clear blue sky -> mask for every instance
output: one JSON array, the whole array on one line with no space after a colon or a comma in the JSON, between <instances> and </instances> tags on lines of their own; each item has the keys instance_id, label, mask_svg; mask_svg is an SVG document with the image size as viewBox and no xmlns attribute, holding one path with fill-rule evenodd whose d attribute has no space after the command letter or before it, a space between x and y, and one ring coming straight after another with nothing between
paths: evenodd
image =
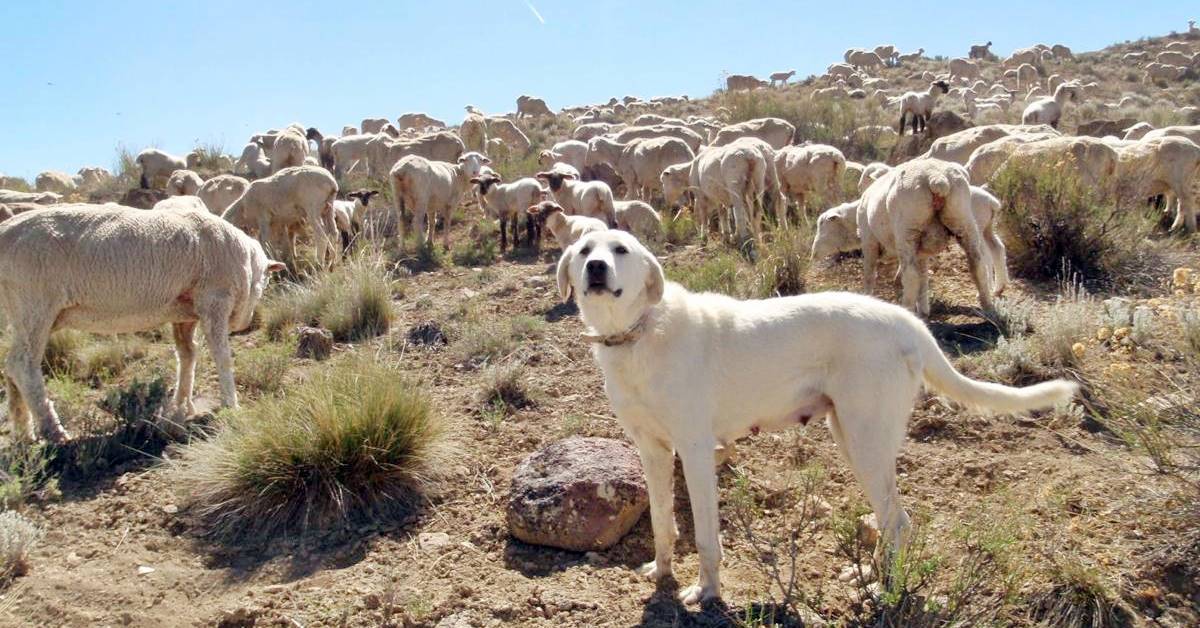
<instances>
[{"instance_id":1,"label":"clear blue sky","mask_svg":"<svg viewBox=\"0 0 1200 628\"><path fill-rule=\"evenodd\" d=\"M720 85L723 72L764 74L794 67L800 76L821 71L848 47L893 43L906 52L924 46L928 55L963 55L970 43L992 40L998 53L1037 42L1065 43L1077 51L1092 50L1120 41L1186 29L1186 19L1200 16L1198 5L1180 0L1125 2L1094 0L1085 4L1040 2L854 2L586 1L531 0L545 22L540 22L524 0L278 2L254 0L160 0L156 2L0 0L0 86L0 172L30 177L47 168L74 172L85 164L111 167L118 143L137 151L150 144L181 154L199 142L220 144L235 154L253 132L298 121L333 133L368 116L396 117L405 111L422 111L457 124L468 102L490 113L510 111L521 92L543 97L552 108L603 101L611 96L706 95Z\"/></svg>"}]
</instances>

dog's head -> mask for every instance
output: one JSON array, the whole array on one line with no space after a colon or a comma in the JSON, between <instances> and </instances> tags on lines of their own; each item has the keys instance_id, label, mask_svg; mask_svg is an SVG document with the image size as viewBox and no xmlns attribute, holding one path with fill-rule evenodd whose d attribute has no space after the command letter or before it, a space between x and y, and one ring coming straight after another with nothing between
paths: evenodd
<instances>
[{"instance_id":1,"label":"dog's head","mask_svg":"<svg viewBox=\"0 0 1200 628\"><path fill-rule=\"evenodd\" d=\"M617 229L590 233L565 250L557 265L557 283L561 298L566 300L574 293L585 322L602 331L624 329L633 323L647 306L656 304L662 299L665 281L663 270L656 257L629 233Z\"/></svg>"}]
</instances>

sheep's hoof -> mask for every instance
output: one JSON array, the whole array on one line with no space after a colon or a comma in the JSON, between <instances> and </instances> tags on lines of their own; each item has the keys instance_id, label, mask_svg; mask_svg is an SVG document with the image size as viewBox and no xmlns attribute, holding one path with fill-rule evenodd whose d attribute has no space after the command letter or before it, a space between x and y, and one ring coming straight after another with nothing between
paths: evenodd
<instances>
[{"instance_id":1,"label":"sheep's hoof","mask_svg":"<svg viewBox=\"0 0 1200 628\"><path fill-rule=\"evenodd\" d=\"M70 434L63 429L61 425L55 424L42 427L41 433L42 437L48 442L55 445L63 445L71 440Z\"/></svg>"}]
</instances>

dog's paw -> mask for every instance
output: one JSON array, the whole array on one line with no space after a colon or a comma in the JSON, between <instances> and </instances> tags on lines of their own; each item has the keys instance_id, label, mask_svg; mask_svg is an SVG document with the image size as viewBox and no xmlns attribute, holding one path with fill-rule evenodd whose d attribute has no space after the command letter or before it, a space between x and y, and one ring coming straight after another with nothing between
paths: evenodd
<instances>
[{"instance_id":1,"label":"dog's paw","mask_svg":"<svg viewBox=\"0 0 1200 628\"><path fill-rule=\"evenodd\" d=\"M706 588L697 584L682 589L679 593L679 600L685 605L692 605L705 602L705 601L719 597L719 593L713 588Z\"/></svg>"},{"instance_id":2,"label":"dog's paw","mask_svg":"<svg viewBox=\"0 0 1200 628\"><path fill-rule=\"evenodd\" d=\"M637 571L640 575L650 580L655 581L667 576L671 575L671 567L660 568L656 561L651 561L641 566Z\"/></svg>"}]
</instances>

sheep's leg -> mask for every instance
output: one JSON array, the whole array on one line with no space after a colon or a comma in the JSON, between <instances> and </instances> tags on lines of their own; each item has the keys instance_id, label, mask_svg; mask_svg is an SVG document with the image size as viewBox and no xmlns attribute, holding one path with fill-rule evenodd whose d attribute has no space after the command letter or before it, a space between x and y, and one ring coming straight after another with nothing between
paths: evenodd
<instances>
[{"instance_id":1,"label":"sheep's leg","mask_svg":"<svg viewBox=\"0 0 1200 628\"><path fill-rule=\"evenodd\" d=\"M903 109L900 116L899 129L899 135L902 136L904 135L906 121L905 123L905 113L906 113Z\"/></svg>"},{"instance_id":2,"label":"sheep's leg","mask_svg":"<svg viewBox=\"0 0 1200 628\"><path fill-rule=\"evenodd\" d=\"M21 324L11 326L13 341L5 361L6 374L16 388L25 408L25 413L18 412L14 419L14 423L22 418L20 414L30 413L37 418L39 433L50 442L63 443L71 438L63 428L52 404L48 399L41 368L41 364L51 331L51 326L56 316L49 311L43 310L44 316L27 316L21 320Z\"/></svg>"},{"instance_id":3,"label":"sheep's leg","mask_svg":"<svg viewBox=\"0 0 1200 628\"><path fill-rule=\"evenodd\" d=\"M775 204L775 215L777 223L777 228L782 229L788 229L788 203L782 201L782 197L776 200ZM803 213L803 204L798 204L799 208L798 213Z\"/></svg>"},{"instance_id":4,"label":"sheep's leg","mask_svg":"<svg viewBox=\"0 0 1200 628\"><path fill-rule=\"evenodd\" d=\"M1176 210L1176 216L1170 230L1176 230L1181 227L1185 228L1188 233L1196 232L1197 226L1196 209L1194 203L1194 196L1190 188L1186 186L1175 196Z\"/></svg>"},{"instance_id":5,"label":"sheep's leg","mask_svg":"<svg viewBox=\"0 0 1200 628\"><path fill-rule=\"evenodd\" d=\"M173 401L176 411L185 416L194 414L193 396L195 365L196 361L194 337L195 322L173 323L172 328L176 350L177 368L176 390Z\"/></svg>"},{"instance_id":6,"label":"sheep's leg","mask_svg":"<svg viewBox=\"0 0 1200 628\"><path fill-rule=\"evenodd\" d=\"M1009 282L1007 267L1006 248L1001 239L992 227L988 227L983 234L985 244L990 252L990 259L993 275L993 294L997 296L1001 295Z\"/></svg>"},{"instance_id":7,"label":"sheep's leg","mask_svg":"<svg viewBox=\"0 0 1200 628\"><path fill-rule=\"evenodd\" d=\"M12 440L19 443L30 443L30 426L32 422L32 416L14 380L10 377L4 376L8 400L9 418L11 424Z\"/></svg>"},{"instance_id":8,"label":"sheep's leg","mask_svg":"<svg viewBox=\"0 0 1200 628\"><path fill-rule=\"evenodd\" d=\"M993 311L991 278L992 270L989 262L990 256L985 253L985 248L978 227L973 219L955 220L952 212L942 212L942 222L956 237L960 246L966 254L969 269L978 292L981 307L986 311Z\"/></svg>"},{"instance_id":9,"label":"sheep's leg","mask_svg":"<svg viewBox=\"0 0 1200 628\"><path fill-rule=\"evenodd\" d=\"M878 262L880 255L879 244L870 239L864 241L862 249L863 255L863 272L864 292L868 295L875 295L877 268Z\"/></svg>"},{"instance_id":10,"label":"sheep's leg","mask_svg":"<svg viewBox=\"0 0 1200 628\"><path fill-rule=\"evenodd\" d=\"M917 255L915 243L911 242L906 239L897 239L896 245L898 262L900 267L902 289L901 304L922 317L927 317L930 312L921 310L919 301L921 281L920 266Z\"/></svg>"},{"instance_id":11,"label":"sheep's leg","mask_svg":"<svg viewBox=\"0 0 1200 628\"><path fill-rule=\"evenodd\" d=\"M917 268L920 275L920 280L917 301L919 311L924 312L924 316L928 316L931 312L930 297L930 278L928 258L918 257Z\"/></svg>"},{"instance_id":12,"label":"sheep's leg","mask_svg":"<svg viewBox=\"0 0 1200 628\"><path fill-rule=\"evenodd\" d=\"M232 301L224 295L197 301L197 309L200 315L204 334L218 372L222 406L229 408L238 408L238 403L233 368L232 354L229 339L229 320L232 310Z\"/></svg>"},{"instance_id":13,"label":"sheep's leg","mask_svg":"<svg viewBox=\"0 0 1200 628\"><path fill-rule=\"evenodd\" d=\"M450 246L450 240L449 240L451 228L452 216L454 207L448 205L443 212L443 249L449 252ZM435 222L430 224L430 238L432 241L436 224Z\"/></svg>"},{"instance_id":14,"label":"sheep's leg","mask_svg":"<svg viewBox=\"0 0 1200 628\"><path fill-rule=\"evenodd\" d=\"M507 233L508 221L506 215L502 215L499 217L500 231L500 250L502 254L506 252L507 246ZM515 228L514 231L514 246L516 242L515 234ZM514 222L514 228L515 226L515 220Z\"/></svg>"}]
</instances>

